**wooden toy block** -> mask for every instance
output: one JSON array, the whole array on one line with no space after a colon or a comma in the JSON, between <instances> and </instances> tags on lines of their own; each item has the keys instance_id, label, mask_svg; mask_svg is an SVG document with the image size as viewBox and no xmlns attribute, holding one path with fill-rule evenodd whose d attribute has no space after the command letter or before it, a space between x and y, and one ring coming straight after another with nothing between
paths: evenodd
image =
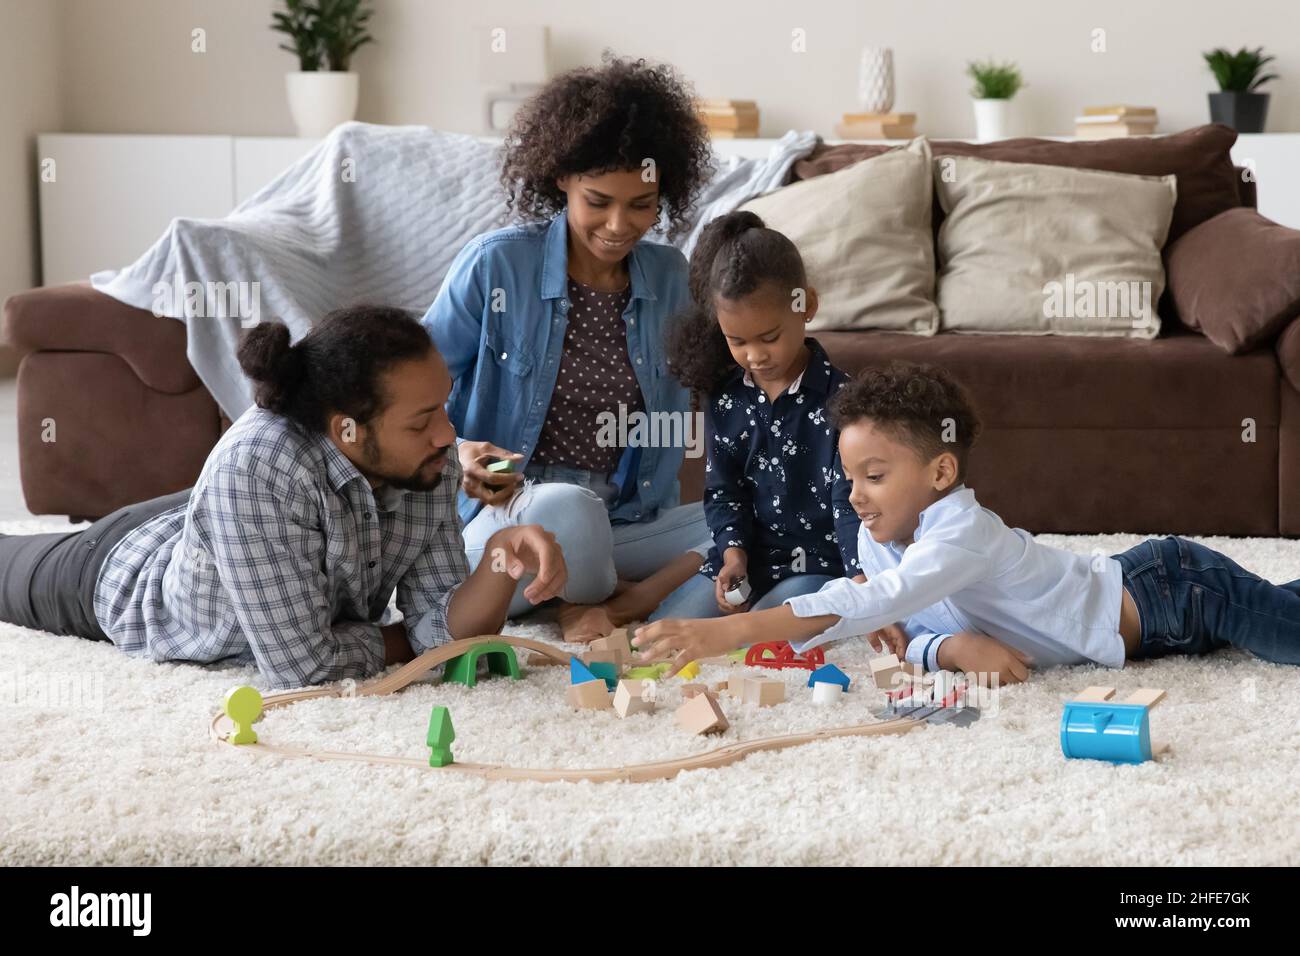
<instances>
[{"instance_id":1,"label":"wooden toy block","mask_svg":"<svg viewBox=\"0 0 1300 956\"><path fill-rule=\"evenodd\" d=\"M840 683L817 681L813 686L813 703L818 705L838 703L843 697L846 692Z\"/></svg>"},{"instance_id":2,"label":"wooden toy block","mask_svg":"<svg viewBox=\"0 0 1300 956\"><path fill-rule=\"evenodd\" d=\"M565 663L542 654L532 653L526 659L527 666L534 667L561 666Z\"/></svg>"},{"instance_id":3,"label":"wooden toy block","mask_svg":"<svg viewBox=\"0 0 1300 956\"><path fill-rule=\"evenodd\" d=\"M681 686L683 699L689 699L701 693L709 693L708 689L705 684L692 683Z\"/></svg>"},{"instance_id":4,"label":"wooden toy block","mask_svg":"<svg viewBox=\"0 0 1300 956\"><path fill-rule=\"evenodd\" d=\"M684 680L693 680L700 675L700 667L698 661L692 661L687 664L678 672L677 676Z\"/></svg>"},{"instance_id":5,"label":"wooden toy block","mask_svg":"<svg viewBox=\"0 0 1300 956\"><path fill-rule=\"evenodd\" d=\"M609 635L591 642L588 647L592 650L611 651L617 651L626 655L631 653L630 639L626 628L617 628Z\"/></svg>"},{"instance_id":6,"label":"wooden toy block","mask_svg":"<svg viewBox=\"0 0 1300 956\"><path fill-rule=\"evenodd\" d=\"M455 735L448 707L443 706L432 706L426 741L431 750L429 761L430 766L442 767L453 763L451 748Z\"/></svg>"},{"instance_id":7,"label":"wooden toy block","mask_svg":"<svg viewBox=\"0 0 1300 956\"><path fill-rule=\"evenodd\" d=\"M742 689L742 698L744 703L764 707L782 703L785 698L785 683L778 681L768 680L760 678L745 678Z\"/></svg>"},{"instance_id":8,"label":"wooden toy block","mask_svg":"<svg viewBox=\"0 0 1300 956\"><path fill-rule=\"evenodd\" d=\"M229 739L230 743L240 745L257 743L258 738L256 733L251 726L263 713L263 697L254 687L245 685L233 688L225 696L223 708L226 715L236 725L236 729Z\"/></svg>"},{"instance_id":9,"label":"wooden toy block","mask_svg":"<svg viewBox=\"0 0 1300 956\"><path fill-rule=\"evenodd\" d=\"M1096 686L1090 686L1077 694L1073 699L1075 702L1091 702L1095 703L1104 702L1110 700L1116 692L1114 687Z\"/></svg>"},{"instance_id":10,"label":"wooden toy block","mask_svg":"<svg viewBox=\"0 0 1300 956\"><path fill-rule=\"evenodd\" d=\"M728 687L729 681L726 680L715 682L709 686L710 692L716 695L726 692Z\"/></svg>"},{"instance_id":11,"label":"wooden toy block","mask_svg":"<svg viewBox=\"0 0 1300 956\"><path fill-rule=\"evenodd\" d=\"M705 693L693 696L678 708L675 714L676 721L681 728L692 734L704 734L719 733L728 729L729 723L715 698Z\"/></svg>"},{"instance_id":12,"label":"wooden toy block","mask_svg":"<svg viewBox=\"0 0 1300 956\"><path fill-rule=\"evenodd\" d=\"M474 687L477 680L477 664L480 657L487 657L490 674L508 676L513 680L520 680L520 670L513 647L501 642L486 642L472 647L464 654L448 661L444 668L442 682L460 683L467 687Z\"/></svg>"},{"instance_id":13,"label":"wooden toy block","mask_svg":"<svg viewBox=\"0 0 1300 956\"><path fill-rule=\"evenodd\" d=\"M889 690L893 688L896 675L903 672L901 663L896 655L890 653L873 658L870 662L870 668L874 683L879 689Z\"/></svg>"},{"instance_id":14,"label":"wooden toy block","mask_svg":"<svg viewBox=\"0 0 1300 956\"><path fill-rule=\"evenodd\" d=\"M1149 709L1153 708L1165 698L1166 694L1163 689L1147 688L1140 688L1121 701L1121 703L1143 706Z\"/></svg>"},{"instance_id":15,"label":"wooden toy block","mask_svg":"<svg viewBox=\"0 0 1300 956\"><path fill-rule=\"evenodd\" d=\"M628 656L627 652L614 649L609 650L599 649L586 651L582 656L582 662L589 668L596 664L611 664L620 674L626 667Z\"/></svg>"},{"instance_id":16,"label":"wooden toy block","mask_svg":"<svg viewBox=\"0 0 1300 956\"><path fill-rule=\"evenodd\" d=\"M609 692L604 681L599 678L582 683L569 685L566 692L566 699L569 705L577 709L605 709L611 705Z\"/></svg>"},{"instance_id":17,"label":"wooden toy block","mask_svg":"<svg viewBox=\"0 0 1300 956\"><path fill-rule=\"evenodd\" d=\"M647 682L639 680L622 680L618 684L614 697L613 704L615 710L621 718L625 718L631 714L644 712L649 713L655 711L655 702L653 698L652 682ZM647 687L651 688L647 694Z\"/></svg>"}]
</instances>

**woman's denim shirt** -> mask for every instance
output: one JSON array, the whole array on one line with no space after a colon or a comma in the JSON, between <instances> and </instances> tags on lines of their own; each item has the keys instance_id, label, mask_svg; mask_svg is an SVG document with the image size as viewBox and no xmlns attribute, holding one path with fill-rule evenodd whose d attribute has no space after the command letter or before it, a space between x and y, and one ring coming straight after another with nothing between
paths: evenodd
<instances>
[{"instance_id":1,"label":"woman's denim shirt","mask_svg":"<svg viewBox=\"0 0 1300 956\"><path fill-rule=\"evenodd\" d=\"M453 382L447 409L460 440L487 441L525 456L516 466L522 471L534 453L557 380L571 303L567 296L567 215L563 209L549 221L505 227L473 238L458 254L422 322L446 362ZM677 426L642 429L651 436L687 435L688 393L668 372L665 345L669 321L689 303L687 263L679 249L643 239L629 252L630 298L624 314L629 356L649 414L672 412ZM678 476L685 450L678 446L625 448L617 475L622 494L609 512L613 522L650 521L660 510L675 506L679 499ZM460 492L458 511L467 524L483 505Z\"/></svg>"}]
</instances>

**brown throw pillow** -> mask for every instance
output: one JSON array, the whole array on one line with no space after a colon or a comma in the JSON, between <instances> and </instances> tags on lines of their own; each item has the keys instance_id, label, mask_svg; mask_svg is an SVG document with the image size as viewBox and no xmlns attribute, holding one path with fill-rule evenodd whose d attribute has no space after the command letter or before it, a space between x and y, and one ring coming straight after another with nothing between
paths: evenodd
<instances>
[{"instance_id":1,"label":"brown throw pillow","mask_svg":"<svg viewBox=\"0 0 1300 956\"><path fill-rule=\"evenodd\" d=\"M1224 211L1241 206L1237 180L1229 152L1236 139L1236 131L1222 124L1209 124L1167 136L1126 138L1100 141L1068 142L1028 138L981 143L931 140L933 156L957 155L998 161L1060 166L1150 176L1176 175L1178 195L1167 241L1172 243L1185 232ZM792 174L796 179L827 174L876 154L885 147L862 144L844 144L816 148L809 158L795 163Z\"/></svg>"},{"instance_id":2,"label":"brown throw pillow","mask_svg":"<svg viewBox=\"0 0 1300 956\"><path fill-rule=\"evenodd\" d=\"M1231 354L1247 351L1269 344L1300 311L1300 232L1268 220L1252 209L1240 208L1226 211L1195 227L1165 250L1168 287L1182 321Z\"/></svg>"}]
</instances>

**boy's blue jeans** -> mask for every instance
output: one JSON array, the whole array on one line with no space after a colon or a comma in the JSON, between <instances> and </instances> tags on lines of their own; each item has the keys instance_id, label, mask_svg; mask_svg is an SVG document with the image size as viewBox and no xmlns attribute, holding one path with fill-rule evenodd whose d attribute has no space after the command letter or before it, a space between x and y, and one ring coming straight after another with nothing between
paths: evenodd
<instances>
[{"instance_id":1,"label":"boy's blue jeans","mask_svg":"<svg viewBox=\"0 0 1300 956\"><path fill-rule=\"evenodd\" d=\"M1300 665L1300 580L1277 586L1242 568L1226 556L1197 543L1173 536L1160 539L1151 539L1115 556L1123 568L1125 586L1132 596L1141 620L1141 641L1134 659L1155 658L1170 654L1198 655L1229 646L1241 648L1267 661Z\"/></svg>"}]
</instances>

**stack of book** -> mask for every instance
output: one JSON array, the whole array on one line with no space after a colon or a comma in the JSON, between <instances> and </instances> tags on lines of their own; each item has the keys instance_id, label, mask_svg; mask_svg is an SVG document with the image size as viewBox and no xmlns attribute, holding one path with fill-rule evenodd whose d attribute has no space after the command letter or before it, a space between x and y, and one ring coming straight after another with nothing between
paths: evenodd
<instances>
[{"instance_id":1,"label":"stack of book","mask_svg":"<svg viewBox=\"0 0 1300 956\"><path fill-rule=\"evenodd\" d=\"M751 100L711 99L701 99L696 101L698 116L714 138L757 138L759 127L759 112L756 102Z\"/></svg>"},{"instance_id":2,"label":"stack of book","mask_svg":"<svg viewBox=\"0 0 1300 956\"><path fill-rule=\"evenodd\" d=\"M1085 107L1081 116L1076 117L1076 137L1082 139L1103 139L1154 134L1157 121L1156 108L1117 105L1111 106Z\"/></svg>"},{"instance_id":3,"label":"stack of book","mask_svg":"<svg viewBox=\"0 0 1300 956\"><path fill-rule=\"evenodd\" d=\"M844 139L911 139L916 136L915 125L916 113L845 113L834 128L837 137Z\"/></svg>"}]
</instances>

